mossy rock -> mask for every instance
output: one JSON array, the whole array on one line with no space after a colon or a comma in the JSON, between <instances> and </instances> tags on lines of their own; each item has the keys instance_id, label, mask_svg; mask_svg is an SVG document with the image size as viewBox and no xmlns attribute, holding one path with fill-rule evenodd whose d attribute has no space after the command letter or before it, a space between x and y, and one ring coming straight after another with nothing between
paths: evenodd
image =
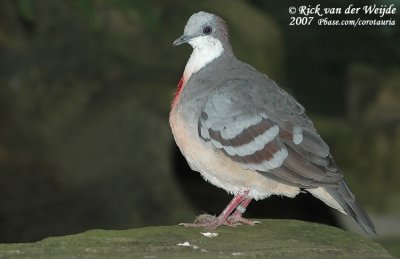
<instances>
[{"instance_id":1,"label":"mossy rock","mask_svg":"<svg viewBox=\"0 0 400 259\"><path fill-rule=\"evenodd\" d=\"M79 234L59 237L51 237L35 243L15 244L0 244L0 258L202 258L228 258L232 257L283 258L293 257L298 258L392 258L389 254L378 244L367 238L329 226L313 223L291 220L262 220L260 225L252 226L242 226L234 228L222 227L213 232L219 235L212 238L203 236L200 232L206 232L201 229L186 228L179 226L171 226L149 227L126 230L93 230Z\"/></svg>"}]
</instances>

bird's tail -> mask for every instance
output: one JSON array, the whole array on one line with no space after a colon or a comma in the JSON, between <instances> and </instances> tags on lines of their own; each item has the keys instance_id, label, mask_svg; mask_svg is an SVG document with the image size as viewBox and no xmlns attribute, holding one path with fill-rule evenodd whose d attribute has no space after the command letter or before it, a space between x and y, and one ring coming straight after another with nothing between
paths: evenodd
<instances>
[{"instance_id":1,"label":"bird's tail","mask_svg":"<svg viewBox=\"0 0 400 259\"><path fill-rule=\"evenodd\" d=\"M376 234L376 230L374 225L369 217L365 211L360 204L356 201L355 197L350 190L347 185L343 180L337 188L325 188L329 193L342 207L347 214L351 216L356 223L367 233L372 234Z\"/></svg>"}]
</instances>

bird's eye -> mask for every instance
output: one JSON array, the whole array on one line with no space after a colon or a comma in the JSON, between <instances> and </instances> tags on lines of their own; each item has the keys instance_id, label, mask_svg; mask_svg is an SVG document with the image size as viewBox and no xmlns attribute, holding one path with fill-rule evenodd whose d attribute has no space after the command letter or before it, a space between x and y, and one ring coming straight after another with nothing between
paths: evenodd
<instances>
[{"instance_id":1,"label":"bird's eye","mask_svg":"<svg viewBox=\"0 0 400 259\"><path fill-rule=\"evenodd\" d=\"M209 26L205 26L203 29L203 33L206 35L207 35L211 34L212 30L213 29Z\"/></svg>"}]
</instances>

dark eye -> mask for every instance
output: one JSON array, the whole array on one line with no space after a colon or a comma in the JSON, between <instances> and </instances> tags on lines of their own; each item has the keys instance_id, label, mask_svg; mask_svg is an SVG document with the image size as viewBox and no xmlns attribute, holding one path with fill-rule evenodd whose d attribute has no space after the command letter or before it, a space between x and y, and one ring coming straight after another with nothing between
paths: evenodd
<instances>
[{"instance_id":1,"label":"dark eye","mask_svg":"<svg viewBox=\"0 0 400 259\"><path fill-rule=\"evenodd\" d=\"M206 35L207 35L211 34L212 30L213 29L209 26L205 26L203 29L203 33Z\"/></svg>"}]
</instances>

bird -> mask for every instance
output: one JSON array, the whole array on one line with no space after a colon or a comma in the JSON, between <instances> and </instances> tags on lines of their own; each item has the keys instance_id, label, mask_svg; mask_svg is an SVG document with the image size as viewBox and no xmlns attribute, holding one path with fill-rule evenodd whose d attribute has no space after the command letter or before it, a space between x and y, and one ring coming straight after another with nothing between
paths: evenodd
<instances>
[{"instance_id":1,"label":"bird","mask_svg":"<svg viewBox=\"0 0 400 259\"><path fill-rule=\"evenodd\" d=\"M308 192L329 206L349 216L367 233L376 233L374 225L345 182L342 170L336 165L328 146L316 130L310 118L306 115L304 107L293 97L266 75L260 72L250 65L241 61L235 56L230 43L227 24L219 15L201 11L191 15L184 28L184 33L173 42L174 47L188 42L193 48L171 103L169 122L175 142L192 170L199 172L206 181L225 190L234 197L224 210L217 216L202 214L192 223L181 223L187 227L202 227L208 229L214 229L221 226L254 225L260 222L242 217L251 200L260 200L276 195L293 198L301 192Z\"/></svg>"}]
</instances>

